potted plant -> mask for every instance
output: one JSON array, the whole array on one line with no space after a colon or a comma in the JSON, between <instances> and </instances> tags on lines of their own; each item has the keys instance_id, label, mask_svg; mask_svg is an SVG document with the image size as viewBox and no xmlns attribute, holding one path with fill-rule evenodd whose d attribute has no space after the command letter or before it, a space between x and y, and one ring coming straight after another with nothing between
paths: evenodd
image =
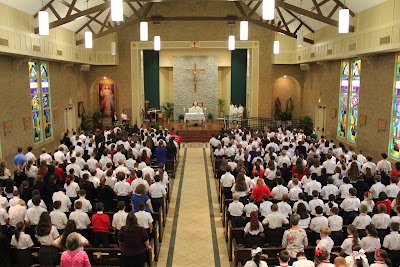
<instances>
[{"instance_id":1,"label":"potted plant","mask_svg":"<svg viewBox=\"0 0 400 267\"><path fill-rule=\"evenodd\" d=\"M81 120L80 129L86 132L87 131L88 131L92 128L93 118L91 114L83 114Z\"/></svg>"},{"instance_id":2,"label":"potted plant","mask_svg":"<svg viewBox=\"0 0 400 267\"><path fill-rule=\"evenodd\" d=\"M210 112L206 114L208 115L206 117L209 121L213 121L214 119L214 114Z\"/></svg>"},{"instance_id":3,"label":"potted plant","mask_svg":"<svg viewBox=\"0 0 400 267\"><path fill-rule=\"evenodd\" d=\"M283 111L284 112L280 112L279 115L279 120L283 121L287 121L292 119L292 115L290 113Z\"/></svg>"},{"instance_id":4,"label":"potted plant","mask_svg":"<svg viewBox=\"0 0 400 267\"><path fill-rule=\"evenodd\" d=\"M180 122L183 122L184 120L184 113L183 115L182 113L178 115L178 118Z\"/></svg>"},{"instance_id":5,"label":"potted plant","mask_svg":"<svg viewBox=\"0 0 400 267\"><path fill-rule=\"evenodd\" d=\"M94 128L101 128L102 126L102 122L103 116L102 112L98 111L96 112L94 112L92 118L93 116L93 124Z\"/></svg>"},{"instance_id":6,"label":"potted plant","mask_svg":"<svg viewBox=\"0 0 400 267\"><path fill-rule=\"evenodd\" d=\"M313 129L313 122L311 118L312 117L306 116L304 117L300 117L300 127L305 131L303 132L307 135L310 135L312 133Z\"/></svg>"},{"instance_id":7,"label":"potted plant","mask_svg":"<svg viewBox=\"0 0 400 267\"><path fill-rule=\"evenodd\" d=\"M220 118L224 117L224 109L226 104L226 100L224 99L218 99L218 105L219 113L219 117L222 117Z\"/></svg>"},{"instance_id":8,"label":"potted plant","mask_svg":"<svg viewBox=\"0 0 400 267\"><path fill-rule=\"evenodd\" d=\"M173 115L174 111L174 105L173 103L165 102L161 107L161 109L164 111L165 115L166 120L167 118L168 124L170 120Z\"/></svg>"}]
</instances>

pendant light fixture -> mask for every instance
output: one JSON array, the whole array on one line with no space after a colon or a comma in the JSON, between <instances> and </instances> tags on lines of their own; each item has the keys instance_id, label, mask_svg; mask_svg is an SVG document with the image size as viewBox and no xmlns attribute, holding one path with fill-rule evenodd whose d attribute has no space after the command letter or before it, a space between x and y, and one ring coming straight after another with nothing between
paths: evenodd
<instances>
[{"instance_id":1,"label":"pendant light fixture","mask_svg":"<svg viewBox=\"0 0 400 267\"><path fill-rule=\"evenodd\" d=\"M349 9L342 9L340 10L339 11L339 28L338 26L339 33L348 33L349 31L350 18Z\"/></svg>"},{"instance_id":2,"label":"pendant light fixture","mask_svg":"<svg viewBox=\"0 0 400 267\"><path fill-rule=\"evenodd\" d=\"M161 49L161 40L160 36L154 36L154 50L156 51L160 51Z\"/></svg>"},{"instance_id":3,"label":"pendant light fixture","mask_svg":"<svg viewBox=\"0 0 400 267\"><path fill-rule=\"evenodd\" d=\"M114 41L115 42L111 42L111 55L114 56L116 55L116 42Z\"/></svg>"},{"instance_id":4,"label":"pendant light fixture","mask_svg":"<svg viewBox=\"0 0 400 267\"><path fill-rule=\"evenodd\" d=\"M90 30L85 32L85 48L91 49L92 47L93 49L93 36L91 31ZM87 10L89 5L89 0L87 0Z\"/></svg>"},{"instance_id":5,"label":"pendant light fixture","mask_svg":"<svg viewBox=\"0 0 400 267\"><path fill-rule=\"evenodd\" d=\"M248 39L248 21L241 21L240 24L240 40L243 41L247 41Z\"/></svg>"},{"instance_id":6,"label":"pendant light fixture","mask_svg":"<svg viewBox=\"0 0 400 267\"><path fill-rule=\"evenodd\" d=\"M49 35L49 15L47 11L39 11L38 14L39 33L39 35ZM42 6L44 6L43 0L42 1Z\"/></svg>"},{"instance_id":7,"label":"pendant light fixture","mask_svg":"<svg viewBox=\"0 0 400 267\"><path fill-rule=\"evenodd\" d=\"M140 22L140 41L148 41L148 22L144 21Z\"/></svg>"},{"instance_id":8,"label":"pendant light fixture","mask_svg":"<svg viewBox=\"0 0 400 267\"><path fill-rule=\"evenodd\" d=\"M262 19L265 20L273 20L275 17L275 0L263 0L262 5Z\"/></svg>"},{"instance_id":9,"label":"pendant light fixture","mask_svg":"<svg viewBox=\"0 0 400 267\"><path fill-rule=\"evenodd\" d=\"M228 40L228 49L232 51L233 50L235 50L235 36L233 35L229 35Z\"/></svg>"},{"instance_id":10,"label":"pendant light fixture","mask_svg":"<svg viewBox=\"0 0 400 267\"><path fill-rule=\"evenodd\" d=\"M123 21L123 0L111 0L111 15L112 21Z\"/></svg>"}]
</instances>

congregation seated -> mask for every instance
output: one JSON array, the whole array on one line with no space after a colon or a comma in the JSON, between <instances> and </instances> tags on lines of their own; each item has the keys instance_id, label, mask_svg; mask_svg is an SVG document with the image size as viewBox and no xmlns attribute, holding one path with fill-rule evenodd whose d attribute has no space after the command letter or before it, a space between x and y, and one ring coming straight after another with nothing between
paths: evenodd
<instances>
[{"instance_id":1,"label":"congregation seated","mask_svg":"<svg viewBox=\"0 0 400 267\"><path fill-rule=\"evenodd\" d=\"M380 161L375 164L371 156L364 156L362 150L357 154L351 146L348 150L342 143L337 144L322 137L318 139L305 135L303 131L276 130L237 129L225 129L218 135L213 135L209 141L214 162L220 161L214 170L219 183L222 199L230 200L233 193L233 201L224 209L227 214L230 229L242 229L244 239L240 238L246 247L260 246L265 249L283 244L290 254L291 249L287 242L294 240L292 234L288 240L283 234L285 227L282 222L271 228L269 217L273 216L273 226L282 215L286 221L298 215L297 229L303 229L305 240L302 246L314 246L331 256L332 247L341 246L340 254L351 257L357 244L364 251L368 265L375 265L374 261L384 261L389 258L385 256L389 253L394 267L400 265L399 258L394 256L400 253L400 236L398 232L400 213L400 198L397 172L393 173L386 154L382 153ZM257 207L253 212L258 213L257 220L250 219L254 225L242 223L249 220L245 206L248 202L252 202L251 196L258 196ZM257 180L262 180L271 193L259 196L256 189ZM291 253L293 262L300 249ZM382 256L376 257L375 251L382 250ZM254 243L249 243L249 233L255 234L250 239ZM256 227L258 218L261 219L260 227ZM280 206L277 213L274 202ZM332 262L337 255L332 254ZM226 230L226 235L233 233ZM286 211L287 203L290 209ZM314 264L321 265L322 261ZM329 257L322 260L329 261ZM400 163L395 164L400 167Z\"/></svg>"}]
</instances>

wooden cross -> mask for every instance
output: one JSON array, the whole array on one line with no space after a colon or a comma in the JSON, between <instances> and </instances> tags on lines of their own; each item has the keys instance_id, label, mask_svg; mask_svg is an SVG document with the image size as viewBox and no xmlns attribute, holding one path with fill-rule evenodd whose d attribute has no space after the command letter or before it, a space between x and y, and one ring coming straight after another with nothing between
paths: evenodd
<instances>
[{"instance_id":1,"label":"wooden cross","mask_svg":"<svg viewBox=\"0 0 400 267\"><path fill-rule=\"evenodd\" d=\"M204 71L207 69L203 68L198 68L196 67L196 63L194 63L194 68L188 69L185 70L193 72L194 84L194 92L196 92L197 88L197 72L200 71Z\"/></svg>"}]
</instances>

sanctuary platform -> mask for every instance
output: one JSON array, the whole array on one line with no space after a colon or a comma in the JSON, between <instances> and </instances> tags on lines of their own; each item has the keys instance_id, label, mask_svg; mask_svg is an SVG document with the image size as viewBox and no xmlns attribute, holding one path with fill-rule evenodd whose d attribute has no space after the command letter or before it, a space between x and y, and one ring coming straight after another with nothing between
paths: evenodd
<instances>
[{"instance_id":1,"label":"sanctuary platform","mask_svg":"<svg viewBox=\"0 0 400 267\"><path fill-rule=\"evenodd\" d=\"M208 142L212 134L217 134L223 127L223 123L216 120L211 122L207 120L205 128L202 125L200 121L198 125L199 126L195 126L193 122L188 122L186 126L184 122L174 121L170 121L170 123L162 123L163 126L169 129L175 128L175 129L182 138L183 142Z\"/></svg>"}]
</instances>

